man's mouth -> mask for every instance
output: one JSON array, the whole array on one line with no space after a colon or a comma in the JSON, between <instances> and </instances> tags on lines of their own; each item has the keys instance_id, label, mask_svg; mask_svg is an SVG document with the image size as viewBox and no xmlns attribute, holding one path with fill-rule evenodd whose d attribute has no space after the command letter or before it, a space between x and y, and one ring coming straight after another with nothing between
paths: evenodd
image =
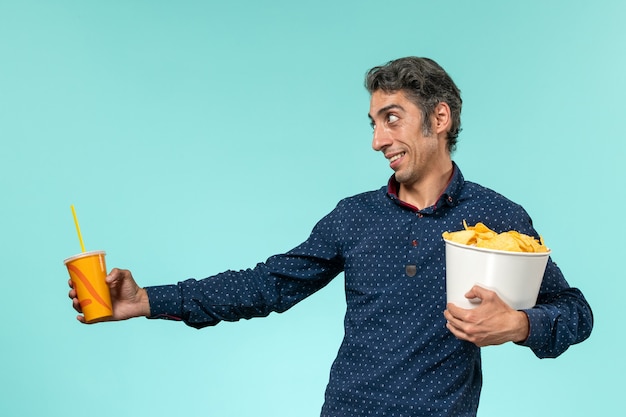
<instances>
[{"instance_id":1,"label":"man's mouth","mask_svg":"<svg viewBox=\"0 0 626 417\"><path fill-rule=\"evenodd\" d=\"M402 159L406 154L405 152L401 152L392 156L388 159L389 161L389 166L394 172L397 168L398 169Z\"/></svg>"},{"instance_id":2,"label":"man's mouth","mask_svg":"<svg viewBox=\"0 0 626 417\"><path fill-rule=\"evenodd\" d=\"M398 154L397 154L390 158L389 161L391 163L392 163L397 160L404 156L406 154L403 152Z\"/></svg>"}]
</instances>

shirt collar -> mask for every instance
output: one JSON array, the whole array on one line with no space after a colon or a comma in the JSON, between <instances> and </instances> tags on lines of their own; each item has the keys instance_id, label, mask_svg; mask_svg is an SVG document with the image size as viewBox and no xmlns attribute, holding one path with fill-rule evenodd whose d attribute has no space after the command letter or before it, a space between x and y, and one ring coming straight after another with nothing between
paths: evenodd
<instances>
[{"instance_id":1,"label":"shirt collar","mask_svg":"<svg viewBox=\"0 0 626 417\"><path fill-rule=\"evenodd\" d=\"M421 210L414 206L399 199L398 197L398 193L400 185L396 180L394 175L391 176L387 185L387 195L397 204L401 206L412 210L416 212L431 213L435 211L444 204L450 206L454 206L458 200L464 183L464 178L457 164L453 160L453 172L450 180L444 191L437 201L435 205Z\"/></svg>"}]
</instances>

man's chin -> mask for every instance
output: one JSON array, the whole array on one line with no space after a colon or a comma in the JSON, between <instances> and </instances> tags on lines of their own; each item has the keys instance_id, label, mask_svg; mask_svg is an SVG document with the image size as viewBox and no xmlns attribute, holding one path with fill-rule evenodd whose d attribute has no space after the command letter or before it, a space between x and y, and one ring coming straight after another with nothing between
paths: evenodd
<instances>
[{"instance_id":1,"label":"man's chin","mask_svg":"<svg viewBox=\"0 0 626 417\"><path fill-rule=\"evenodd\" d=\"M400 172L396 171L394 174L394 177L396 181L400 184L407 182L407 180L406 175L404 175Z\"/></svg>"}]
</instances>

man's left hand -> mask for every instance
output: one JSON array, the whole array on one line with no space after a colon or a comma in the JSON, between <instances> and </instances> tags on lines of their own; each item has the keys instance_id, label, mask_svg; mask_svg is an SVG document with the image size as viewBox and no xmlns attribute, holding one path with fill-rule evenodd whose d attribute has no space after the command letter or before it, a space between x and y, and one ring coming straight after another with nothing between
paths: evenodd
<instances>
[{"instance_id":1,"label":"man's left hand","mask_svg":"<svg viewBox=\"0 0 626 417\"><path fill-rule=\"evenodd\" d=\"M457 338L471 342L480 347L491 345L499 345L509 341L521 342L527 339L529 332L529 324L527 315L523 312L512 309L493 291L476 285L464 296L469 299L480 298L481 302L475 309L464 309L448 302L444 315L447 320L447 327Z\"/></svg>"}]
</instances>

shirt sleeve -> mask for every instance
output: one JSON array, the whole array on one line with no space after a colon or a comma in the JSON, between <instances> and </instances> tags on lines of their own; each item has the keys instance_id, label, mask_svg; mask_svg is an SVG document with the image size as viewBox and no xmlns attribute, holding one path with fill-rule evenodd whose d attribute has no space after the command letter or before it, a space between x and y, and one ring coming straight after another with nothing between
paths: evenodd
<instances>
[{"instance_id":1,"label":"shirt sleeve","mask_svg":"<svg viewBox=\"0 0 626 417\"><path fill-rule=\"evenodd\" d=\"M566 351L571 345L582 342L590 336L593 325L593 313L588 303L580 290L569 286L565 280L559 268L553 261L549 260L536 304L533 308L523 310L529 318L530 330L528 338L520 344L531 348L536 356L542 358L554 358Z\"/></svg>"},{"instance_id":2,"label":"shirt sleeve","mask_svg":"<svg viewBox=\"0 0 626 417\"><path fill-rule=\"evenodd\" d=\"M529 347L538 358L554 358L562 354L572 345L582 342L590 336L593 325L593 314L590 306L580 290L569 285L557 264L550 257L548 261L540 289L536 305L532 308L523 310L529 318L529 336L525 341L517 344ZM513 217L522 221L510 228L538 238L539 235L532 225L532 220L526 211L519 205L520 213Z\"/></svg>"},{"instance_id":3,"label":"shirt sleeve","mask_svg":"<svg viewBox=\"0 0 626 417\"><path fill-rule=\"evenodd\" d=\"M273 312L283 312L326 285L343 270L343 262L335 228L337 223L335 210L325 217L316 225L308 239L299 246L284 254L276 255L250 269L238 271L227 271L201 280L189 279L173 285L146 287L151 309L151 318L179 320L192 327L199 328L215 325L221 321L233 321L266 316Z\"/></svg>"}]
</instances>

